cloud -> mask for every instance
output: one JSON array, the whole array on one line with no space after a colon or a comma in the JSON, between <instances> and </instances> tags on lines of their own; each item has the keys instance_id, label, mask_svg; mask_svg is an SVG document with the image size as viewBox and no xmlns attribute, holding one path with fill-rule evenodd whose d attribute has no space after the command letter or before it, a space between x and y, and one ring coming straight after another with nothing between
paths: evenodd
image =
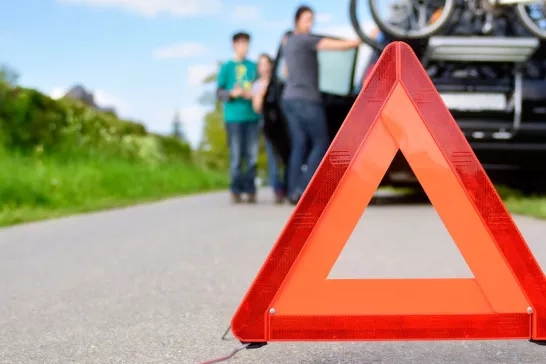
<instances>
[{"instance_id":1,"label":"cloud","mask_svg":"<svg viewBox=\"0 0 546 364\"><path fill-rule=\"evenodd\" d=\"M177 17L192 17L217 14L221 12L223 5L223 0L57 0L58 3L70 5L75 5L99 8L113 8L120 9L138 14L147 17L154 17L162 14L166 14Z\"/></svg>"},{"instance_id":2,"label":"cloud","mask_svg":"<svg viewBox=\"0 0 546 364\"><path fill-rule=\"evenodd\" d=\"M53 99L57 100L63 97L65 94L67 90L65 88L55 87L50 93L49 91L49 96Z\"/></svg>"},{"instance_id":3,"label":"cloud","mask_svg":"<svg viewBox=\"0 0 546 364\"><path fill-rule=\"evenodd\" d=\"M262 16L262 10L260 7L251 5L235 5L232 9L230 17L230 20L234 22L242 22L251 21L251 22L259 20Z\"/></svg>"},{"instance_id":4,"label":"cloud","mask_svg":"<svg viewBox=\"0 0 546 364\"><path fill-rule=\"evenodd\" d=\"M263 9L258 6L250 5L245 4L245 5L234 5L229 15L229 21L234 24L247 24L248 27L263 29L271 29L278 30L287 28L289 25L289 20L284 19L282 20L271 20L264 16Z\"/></svg>"},{"instance_id":5,"label":"cloud","mask_svg":"<svg viewBox=\"0 0 546 364\"><path fill-rule=\"evenodd\" d=\"M159 60L174 59L195 57L204 56L210 53L209 49L204 43L196 42L183 42L179 43L173 44L160 47L154 51L153 56L154 59Z\"/></svg>"},{"instance_id":6,"label":"cloud","mask_svg":"<svg viewBox=\"0 0 546 364\"><path fill-rule=\"evenodd\" d=\"M187 84L193 87L203 85L203 80L209 75L218 71L218 64L195 64L187 68Z\"/></svg>"}]
</instances>

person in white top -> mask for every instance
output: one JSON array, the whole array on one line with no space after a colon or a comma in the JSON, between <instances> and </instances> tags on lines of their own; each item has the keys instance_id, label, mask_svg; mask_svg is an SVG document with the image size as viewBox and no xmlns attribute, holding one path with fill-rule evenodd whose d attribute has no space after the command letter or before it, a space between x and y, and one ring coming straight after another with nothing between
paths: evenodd
<instances>
[{"instance_id":1,"label":"person in white top","mask_svg":"<svg viewBox=\"0 0 546 364\"><path fill-rule=\"evenodd\" d=\"M270 56L266 54L260 54L258 61L258 78L254 83L251 90L253 107L255 112L259 114L263 114L263 102L270 81L273 62ZM286 194L286 185L285 180L286 172L282 173L279 167L279 159L274 152L273 146L269 140L265 137L265 146L267 157L269 185L273 188L275 195L275 202L279 204L284 202ZM263 117L262 119L262 126L263 124Z\"/></svg>"}]
</instances>

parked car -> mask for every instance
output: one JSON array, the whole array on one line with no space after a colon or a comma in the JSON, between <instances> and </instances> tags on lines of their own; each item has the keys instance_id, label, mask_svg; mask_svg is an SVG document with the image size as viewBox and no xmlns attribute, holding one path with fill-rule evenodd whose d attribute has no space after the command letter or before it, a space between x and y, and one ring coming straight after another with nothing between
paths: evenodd
<instances>
[{"instance_id":1,"label":"parked car","mask_svg":"<svg viewBox=\"0 0 546 364\"><path fill-rule=\"evenodd\" d=\"M483 35L483 23L478 26L471 14L459 13L458 21L443 26L441 31L432 36L398 39L384 32L383 42L377 42L362 31L356 16L356 0L351 0L351 19L356 32L375 49L365 70L356 70L358 49L339 52L319 51L320 83L327 115L330 135L333 139L351 108L359 91L359 84L354 84L355 71L363 77L368 74L386 44L394 40L404 40L413 48L482 164L493 181L530 191L534 190L546 181L546 65L546 41L530 31L509 11L495 19L493 30ZM283 59L280 45L272 79L264 102L265 133L275 147L281 158L286 162L290 152L290 141L286 126L286 121L279 107L279 102L284 82L281 71ZM412 187L419 184L400 152L395 159L381 184L399 187ZM465 15L468 21L465 28Z\"/></svg>"}]
</instances>

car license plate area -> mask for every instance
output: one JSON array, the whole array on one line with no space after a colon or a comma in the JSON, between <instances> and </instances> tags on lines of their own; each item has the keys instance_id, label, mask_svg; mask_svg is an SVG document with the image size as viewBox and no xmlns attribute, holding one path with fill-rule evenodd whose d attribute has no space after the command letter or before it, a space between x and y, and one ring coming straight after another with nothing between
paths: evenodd
<instances>
[{"instance_id":1,"label":"car license plate area","mask_svg":"<svg viewBox=\"0 0 546 364\"><path fill-rule=\"evenodd\" d=\"M441 97L446 105L450 110L467 111L505 111L507 108L507 98L504 94L496 93L440 93Z\"/></svg>"}]
</instances>

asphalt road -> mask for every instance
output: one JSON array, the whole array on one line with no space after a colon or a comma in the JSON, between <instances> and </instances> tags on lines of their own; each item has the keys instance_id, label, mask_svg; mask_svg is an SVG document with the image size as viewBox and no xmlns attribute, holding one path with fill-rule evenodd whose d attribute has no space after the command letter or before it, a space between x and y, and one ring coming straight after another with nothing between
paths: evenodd
<instances>
[{"instance_id":1,"label":"asphalt road","mask_svg":"<svg viewBox=\"0 0 546 364\"><path fill-rule=\"evenodd\" d=\"M275 206L265 199L270 196L267 190L258 206L230 206L224 193L170 200L154 204L33 224L0 230L0 364L173 363L194 364L228 352L238 344L235 340L221 341L220 337L239 302L291 212L291 206ZM432 207L425 205L378 205L368 209L330 276L431 277L438 276L463 277L471 275ZM449 364L489 363L494 364L542 364L546 362L546 348L523 341L497 342L403 342L327 344L304 343L284 344L274 343L258 350L241 351L230 363L239 364L380 364ZM528 218L517 218L517 223L541 264L546 268L546 223Z\"/></svg>"}]
</instances>

